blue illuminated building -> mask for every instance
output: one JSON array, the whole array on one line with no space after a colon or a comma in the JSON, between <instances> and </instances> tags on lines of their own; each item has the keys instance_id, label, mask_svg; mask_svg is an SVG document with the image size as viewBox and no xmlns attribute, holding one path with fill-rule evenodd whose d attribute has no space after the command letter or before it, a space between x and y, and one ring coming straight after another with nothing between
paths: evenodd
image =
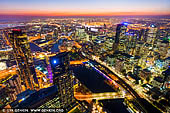
<instances>
[{"instance_id":1,"label":"blue illuminated building","mask_svg":"<svg viewBox=\"0 0 170 113\"><path fill-rule=\"evenodd\" d=\"M128 22L123 22L122 24L126 26L130 25L129 24Z\"/></svg>"},{"instance_id":2,"label":"blue illuminated building","mask_svg":"<svg viewBox=\"0 0 170 113\"><path fill-rule=\"evenodd\" d=\"M69 63L70 59L69 54L68 52L65 52L57 54L54 56L50 57L50 61L53 77L53 84L56 85L59 91L58 96L59 94L59 98L61 105L61 107L66 109L66 111L69 111L71 108L71 106L75 101L73 93L73 81L72 72L69 68Z\"/></svg>"}]
</instances>

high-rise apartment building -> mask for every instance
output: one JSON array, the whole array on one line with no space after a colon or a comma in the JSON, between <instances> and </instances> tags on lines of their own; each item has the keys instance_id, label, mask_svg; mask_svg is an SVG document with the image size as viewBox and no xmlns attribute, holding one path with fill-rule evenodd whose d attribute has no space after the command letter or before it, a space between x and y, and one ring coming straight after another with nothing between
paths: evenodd
<instances>
[{"instance_id":1,"label":"high-rise apartment building","mask_svg":"<svg viewBox=\"0 0 170 113\"><path fill-rule=\"evenodd\" d=\"M19 74L21 79L21 83L25 86L25 89L33 89L38 88L39 84L38 86L38 81L36 76L35 67L34 69L33 59L31 54L30 47L27 37L26 33L22 32L20 29L16 29L12 31L13 32L9 34L11 44L13 48L14 54L15 60L16 58L17 65L19 69Z\"/></svg>"}]
</instances>

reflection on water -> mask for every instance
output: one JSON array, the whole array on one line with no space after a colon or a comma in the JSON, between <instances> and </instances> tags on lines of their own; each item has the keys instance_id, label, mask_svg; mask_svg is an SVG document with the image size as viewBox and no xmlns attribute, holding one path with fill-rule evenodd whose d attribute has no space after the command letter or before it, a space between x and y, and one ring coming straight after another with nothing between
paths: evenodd
<instances>
[{"instance_id":1,"label":"reflection on water","mask_svg":"<svg viewBox=\"0 0 170 113\"><path fill-rule=\"evenodd\" d=\"M115 90L112 88L103 81L106 79L92 68L89 68L83 65L79 65L81 66L76 66L72 67L74 73L76 77L76 79L77 77L82 84L83 84L94 93L110 92L112 92Z\"/></svg>"}]
</instances>

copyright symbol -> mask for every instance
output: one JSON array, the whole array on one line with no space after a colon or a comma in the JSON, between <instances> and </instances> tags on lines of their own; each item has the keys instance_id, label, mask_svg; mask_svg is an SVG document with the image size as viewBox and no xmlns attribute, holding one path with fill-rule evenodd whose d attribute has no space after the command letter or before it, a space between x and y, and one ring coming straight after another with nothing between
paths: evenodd
<instances>
[{"instance_id":1,"label":"copyright symbol","mask_svg":"<svg viewBox=\"0 0 170 113\"><path fill-rule=\"evenodd\" d=\"M5 109L2 109L2 112L5 112Z\"/></svg>"}]
</instances>

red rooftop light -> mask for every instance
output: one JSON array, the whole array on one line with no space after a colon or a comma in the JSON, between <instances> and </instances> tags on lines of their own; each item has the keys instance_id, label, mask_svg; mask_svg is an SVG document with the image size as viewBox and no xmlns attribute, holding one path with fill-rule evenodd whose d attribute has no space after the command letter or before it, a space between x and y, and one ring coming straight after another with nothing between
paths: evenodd
<instances>
[{"instance_id":1,"label":"red rooftop light","mask_svg":"<svg viewBox=\"0 0 170 113\"><path fill-rule=\"evenodd\" d=\"M21 31L21 29L14 29L11 31Z\"/></svg>"}]
</instances>

